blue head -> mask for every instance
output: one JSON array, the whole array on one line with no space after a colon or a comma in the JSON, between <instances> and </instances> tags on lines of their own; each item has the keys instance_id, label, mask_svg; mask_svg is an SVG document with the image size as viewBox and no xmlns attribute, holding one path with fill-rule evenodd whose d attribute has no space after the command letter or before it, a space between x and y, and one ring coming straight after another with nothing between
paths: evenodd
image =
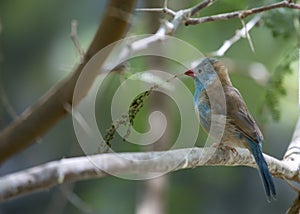
<instances>
[{"instance_id":1,"label":"blue head","mask_svg":"<svg viewBox=\"0 0 300 214\"><path fill-rule=\"evenodd\" d=\"M231 85L231 84L226 67L218 60L214 58L204 58L196 67L191 70L188 70L185 74L194 78L197 89L201 91L207 89L207 87L215 83L216 78L218 78L222 84L223 85L227 84Z\"/></svg>"}]
</instances>

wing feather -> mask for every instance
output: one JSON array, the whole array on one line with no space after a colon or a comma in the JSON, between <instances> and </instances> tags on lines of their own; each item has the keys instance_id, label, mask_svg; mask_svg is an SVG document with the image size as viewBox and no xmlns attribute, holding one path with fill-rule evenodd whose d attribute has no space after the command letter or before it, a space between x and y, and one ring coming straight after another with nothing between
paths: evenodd
<instances>
[{"instance_id":1,"label":"wing feather","mask_svg":"<svg viewBox=\"0 0 300 214\"><path fill-rule=\"evenodd\" d=\"M258 143L262 141L263 141L263 136L260 130L252 116L251 116L243 99L241 95L237 89L231 86L225 88L226 99L227 105L227 112L228 116L239 131L241 131L244 135L250 139L251 139Z\"/></svg>"}]
</instances>

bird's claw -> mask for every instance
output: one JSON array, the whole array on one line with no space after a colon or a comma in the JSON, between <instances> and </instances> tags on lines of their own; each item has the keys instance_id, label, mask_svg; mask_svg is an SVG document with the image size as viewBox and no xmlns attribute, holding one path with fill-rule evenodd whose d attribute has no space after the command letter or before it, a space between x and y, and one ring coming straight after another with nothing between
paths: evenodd
<instances>
[{"instance_id":1,"label":"bird's claw","mask_svg":"<svg viewBox=\"0 0 300 214\"><path fill-rule=\"evenodd\" d=\"M215 148L216 148L220 149L224 151L229 150L235 155L239 154L238 153L237 150L233 147L226 145L225 145L221 143L217 144L215 144L211 145Z\"/></svg>"}]
</instances>

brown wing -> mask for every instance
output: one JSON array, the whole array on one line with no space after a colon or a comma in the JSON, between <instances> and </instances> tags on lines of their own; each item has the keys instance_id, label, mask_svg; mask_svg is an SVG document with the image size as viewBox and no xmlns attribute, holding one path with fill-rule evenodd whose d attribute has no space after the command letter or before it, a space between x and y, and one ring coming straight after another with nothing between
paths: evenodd
<instances>
[{"instance_id":1,"label":"brown wing","mask_svg":"<svg viewBox=\"0 0 300 214\"><path fill-rule=\"evenodd\" d=\"M237 129L247 136L248 138L252 139L256 142L260 142L263 141L263 136L259 128L253 118L250 114L244 101L241 95L237 89L231 86L229 86L225 88L226 99L227 105L227 112L228 116Z\"/></svg>"}]
</instances>

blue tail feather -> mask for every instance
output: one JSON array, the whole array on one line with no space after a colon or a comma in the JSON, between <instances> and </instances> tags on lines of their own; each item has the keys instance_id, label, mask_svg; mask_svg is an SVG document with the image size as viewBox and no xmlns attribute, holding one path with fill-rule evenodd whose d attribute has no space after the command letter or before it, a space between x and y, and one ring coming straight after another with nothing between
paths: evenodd
<instances>
[{"instance_id":1,"label":"blue tail feather","mask_svg":"<svg viewBox=\"0 0 300 214\"><path fill-rule=\"evenodd\" d=\"M261 144L257 144L257 143L250 140L247 140L248 143L256 162L258 166L259 173L261 177L266 194L269 201L273 198L275 199L276 193L275 186L271 175L269 171L268 166L262 152Z\"/></svg>"}]
</instances>

